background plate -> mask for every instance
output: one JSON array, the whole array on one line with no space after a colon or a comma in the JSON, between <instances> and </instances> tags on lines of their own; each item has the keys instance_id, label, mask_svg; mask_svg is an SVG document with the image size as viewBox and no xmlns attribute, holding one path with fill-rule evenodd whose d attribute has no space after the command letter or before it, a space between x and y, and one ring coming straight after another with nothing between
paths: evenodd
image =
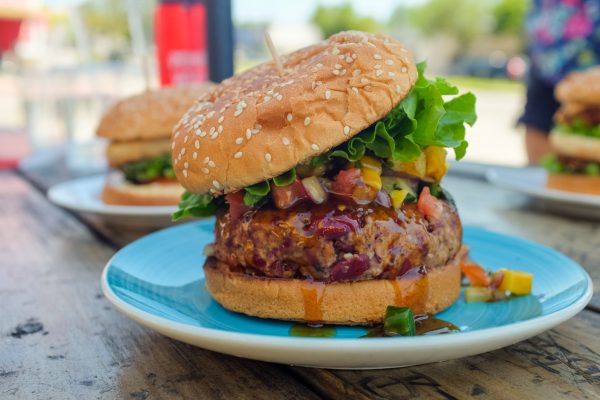
<instances>
[{"instance_id":1,"label":"background plate","mask_svg":"<svg viewBox=\"0 0 600 400\"><path fill-rule=\"evenodd\" d=\"M62 207L76 212L96 215L109 223L126 226L151 227L163 227L171 225L171 214L177 210L177 206L126 206L105 204L99 197L108 175L95 175L72 180L55 185L50 188L47 195L50 201Z\"/></svg>"},{"instance_id":2,"label":"background plate","mask_svg":"<svg viewBox=\"0 0 600 400\"><path fill-rule=\"evenodd\" d=\"M600 196L575 193L546 188L547 173L544 169L537 167L520 168L498 167L489 169L486 173L487 180L495 185L531 196L539 200L538 205L557 213L589 219L600 219Z\"/></svg>"},{"instance_id":3,"label":"background plate","mask_svg":"<svg viewBox=\"0 0 600 400\"><path fill-rule=\"evenodd\" d=\"M227 311L214 301L204 288L202 248L213 240L213 219L170 228L147 236L122 249L110 260L103 273L102 285L105 295L119 310L139 322L166 335L207 349L252 359L325 368L381 368L419 364L462 357L496 349L535 335L572 317L588 303L592 294L592 283L586 272L578 265L558 252L531 242L471 227L465 227L465 241L471 248L471 256L487 268L494 270L505 267L528 271L534 274L533 295L518 298L502 303L466 304L462 297L450 308L437 316L460 326L460 333L414 337L376 338L360 339L367 331L360 327L338 327L334 338L302 338L290 336L288 332L293 323L253 318Z\"/></svg>"}]
</instances>

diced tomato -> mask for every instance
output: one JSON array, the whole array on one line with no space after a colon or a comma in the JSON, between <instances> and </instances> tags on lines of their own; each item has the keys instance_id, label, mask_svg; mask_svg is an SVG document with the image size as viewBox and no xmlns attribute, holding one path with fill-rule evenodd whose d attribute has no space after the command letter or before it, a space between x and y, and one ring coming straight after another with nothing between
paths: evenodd
<instances>
[{"instance_id":1,"label":"diced tomato","mask_svg":"<svg viewBox=\"0 0 600 400\"><path fill-rule=\"evenodd\" d=\"M249 207L245 205L243 200L244 196L244 192L245 191L241 190L236 192L227 194L225 198L227 203L229 204L229 213L233 219L237 219L241 216L247 211L249 210Z\"/></svg>"},{"instance_id":2,"label":"diced tomato","mask_svg":"<svg viewBox=\"0 0 600 400\"><path fill-rule=\"evenodd\" d=\"M417 207L425 216L431 219L436 219L440 217L443 210L443 206L440 200L433 196L432 196L428 187L424 187L422 190L418 200Z\"/></svg>"},{"instance_id":3,"label":"diced tomato","mask_svg":"<svg viewBox=\"0 0 600 400\"><path fill-rule=\"evenodd\" d=\"M302 183L298 178L292 184L282 187L271 185L271 191L274 202L277 208L282 209L287 209L300 202L309 199L309 197Z\"/></svg>"},{"instance_id":4,"label":"diced tomato","mask_svg":"<svg viewBox=\"0 0 600 400\"><path fill-rule=\"evenodd\" d=\"M488 273L480 266L476 264L462 263L461 265L461 269L464 274L470 282L471 286L482 287L488 287L491 283L491 279Z\"/></svg>"},{"instance_id":5,"label":"diced tomato","mask_svg":"<svg viewBox=\"0 0 600 400\"><path fill-rule=\"evenodd\" d=\"M343 196L351 197L356 186L362 183L362 178L360 169L354 168L349 168L351 169L341 170L335 178L331 185L331 189L333 193L338 195Z\"/></svg>"}]
</instances>

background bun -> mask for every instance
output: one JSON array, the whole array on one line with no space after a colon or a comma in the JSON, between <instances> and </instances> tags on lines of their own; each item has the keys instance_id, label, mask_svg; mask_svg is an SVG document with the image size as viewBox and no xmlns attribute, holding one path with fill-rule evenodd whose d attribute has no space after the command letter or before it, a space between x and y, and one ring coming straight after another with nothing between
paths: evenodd
<instances>
[{"instance_id":1,"label":"background bun","mask_svg":"<svg viewBox=\"0 0 600 400\"><path fill-rule=\"evenodd\" d=\"M281 57L284 71L280 76L273 62L266 63L226 80L200 99L183 117L173 131L173 161L178 180L190 192L220 194L235 191L281 174L301 162L345 141L383 117L408 94L417 78L417 70L411 53L399 42L387 36L354 32L341 32L324 41Z\"/></svg>"},{"instance_id":2,"label":"background bun","mask_svg":"<svg viewBox=\"0 0 600 400\"><path fill-rule=\"evenodd\" d=\"M549 188L564 191L587 194L600 195L600 177L576 174L548 174L546 185Z\"/></svg>"},{"instance_id":3,"label":"background bun","mask_svg":"<svg viewBox=\"0 0 600 400\"><path fill-rule=\"evenodd\" d=\"M177 205L184 190L177 182L159 182L143 184L133 184L126 181L118 174L111 174L107 180L100 196L102 201L107 204L118 205L160 206L167 205Z\"/></svg>"},{"instance_id":4,"label":"background bun","mask_svg":"<svg viewBox=\"0 0 600 400\"><path fill-rule=\"evenodd\" d=\"M600 103L600 67L594 67L584 71L571 73L558 83L555 89L555 96L561 103L574 102L596 105Z\"/></svg>"},{"instance_id":5,"label":"background bun","mask_svg":"<svg viewBox=\"0 0 600 400\"><path fill-rule=\"evenodd\" d=\"M212 85L208 83L198 83L179 86L175 86L147 92L123 99L114 104L103 117L97 129L97 135L116 141L126 141L142 139L148 139L169 138L173 127L181 117L185 113L198 97L206 93Z\"/></svg>"},{"instance_id":6,"label":"background bun","mask_svg":"<svg viewBox=\"0 0 600 400\"><path fill-rule=\"evenodd\" d=\"M554 152L557 154L581 159L591 161L600 162L600 139L574 134L555 132L550 134L550 142Z\"/></svg>"},{"instance_id":7,"label":"background bun","mask_svg":"<svg viewBox=\"0 0 600 400\"><path fill-rule=\"evenodd\" d=\"M460 264L465 256L467 250L463 248L449 264L432 269L426 276L417 274L418 278L404 276L399 279L395 288L391 280L381 279L347 282L340 282L317 285L307 280L266 278L231 272L226 264L221 263L215 258L208 258L204 267L207 289L214 299L227 309L256 317L298 321L306 321L307 309L306 292L313 292L315 305L322 318L318 321L311 320L307 322L348 325L364 325L382 322L387 306L393 305L411 308L414 314L434 314L451 306L459 296L461 280ZM415 292L403 292L402 288L415 287ZM410 279L407 285L402 284Z\"/></svg>"},{"instance_id":8,"label":"background bun","mask_svg":"<svg viewBox=\"0 0 600 400\"><path fill-rule=\"evenodd\" d=\"M170 139L158 139L156 140L142 140L126 142L112 142L108 145L106 153L108 162L111 167L115 167L130 162L154 158L162 155L169 154L170 150Z\"/></svg>"}]
</instances>

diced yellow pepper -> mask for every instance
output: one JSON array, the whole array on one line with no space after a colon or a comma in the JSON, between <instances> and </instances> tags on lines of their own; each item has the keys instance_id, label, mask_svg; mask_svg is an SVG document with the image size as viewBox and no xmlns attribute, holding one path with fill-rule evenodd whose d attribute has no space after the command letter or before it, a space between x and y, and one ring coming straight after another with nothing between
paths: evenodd
<instances>
[{"instance_id":1,"label":"diced yellow pepper","mask_svg":"<svg viewBox=\"0 0 600 400\"><path fill-rule=\"evenodd\" d=\"M366 185L371 187L377 190L380 190L382 186L382 183L380 174L376 171L372 169L364 168L362 168L361 171L362 177Z\"/></svg>"},{"instance_id":2,"label":"diced yellow pepper","mask_svg":"<svg viewBox=\"0 0 600 400\"><path fill-rule=\"evenodd\" d=\"M519 295L523 295L530 294L532 288L533 276L531 273L513 270L503 270L503 279L499 289L505 291L511 292L513 294Z\"/></svg>"},{"instance_id":3,"label":"diced yellow pepper","mask_svg":"<svg viewBox=\"0 0 600 400\"><path fill-rule=\"evenodd\" d=\"M398 190L392 190L389 194L391 198L392 202L394 208L400 208L409 192L408 191L407 189L402 189Z\"/></svg>"},{"instance_id":4,"label":"diced yellow pepper","mask_svg":"<svg viewBox=\"0 0 600 400\"><path fill-rule=\"evenodd\" d=\"M430 146L425 149L426 163L426 176L433 178L435 181L439 182L447 172L448 166L446 159L447 154L445 149L441 147L434 146Z\"/></svg>"},{"instance_id":5,"label":"diced yellow pepper","mask_svg":"<svg viewBox=\"0 0 600 400\"><path fill-rule=\"evenodd\" d=\"M424 178L426 174L427 161L424 153L421 153L419 157L416 160L408 162L392 161L391 164L391 169L398 172L403 172L410 175L415 177Z\"/></svg>"},{"instance_id":6,"label":"diced yellow pepper","mask_svg":"<svg viewBox=\"0 0 600 400\"><path fill-rule=\"evenodd\" d=\"M364 156L360 159L360 163L361 169L370 169L376 171L380 176L382 172L382 169L381 162L377 159L373 157L369 156Z\"/></svg>"}]
</instances>

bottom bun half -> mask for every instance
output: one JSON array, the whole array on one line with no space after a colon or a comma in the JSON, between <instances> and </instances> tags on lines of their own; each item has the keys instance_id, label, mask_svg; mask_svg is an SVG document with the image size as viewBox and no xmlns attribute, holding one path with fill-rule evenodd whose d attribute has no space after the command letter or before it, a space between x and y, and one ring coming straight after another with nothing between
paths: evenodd
<instances>
[{"instance_id":1,"label":"bottom bun half","mask_svg":"<svg viewBox=\"0 0 600 400\"><path fill-rule=\"evenodd\" d=\"M584 175L568 174L549 174L546 184L547 188L564 191L587 194L600 195L600 177Z\"/></svg>"},{"instance_id":2,"label":"bottom bun half","mask_svg":"<svg viewBox=\"0 0 600 400\"><path fill-rule=\"evenodd\" d=\"M348 282L325 283L298 279L286 279L251 276L240 272L232 272L228 266L213 257L208 258L204 266L207 289L216 301L229 310L257 317L314 323L349 325L368 325L382 322L388 306L410 307L415 315L422 314L434 314L447 308L455 302L460 294L461 278L460 264L467 253L464 247L451 262L444 266L433 268L425 274L415 269L397 279L378 279Z\"/></svg>"},{"instance_id":3,"label":"bottom bun half","mask_svg":"<svg viewBox=\"0 0 600 400\"><path fill-rule=\"evenodd\" d=\"M104 203L114 205L156 206L177 205L184 190L177 182L160 182L144 184L135 184L129 183L123 180L113 180L109 179L106 183L101 193L101 199Z\"/></svg>"}]
</instances>

